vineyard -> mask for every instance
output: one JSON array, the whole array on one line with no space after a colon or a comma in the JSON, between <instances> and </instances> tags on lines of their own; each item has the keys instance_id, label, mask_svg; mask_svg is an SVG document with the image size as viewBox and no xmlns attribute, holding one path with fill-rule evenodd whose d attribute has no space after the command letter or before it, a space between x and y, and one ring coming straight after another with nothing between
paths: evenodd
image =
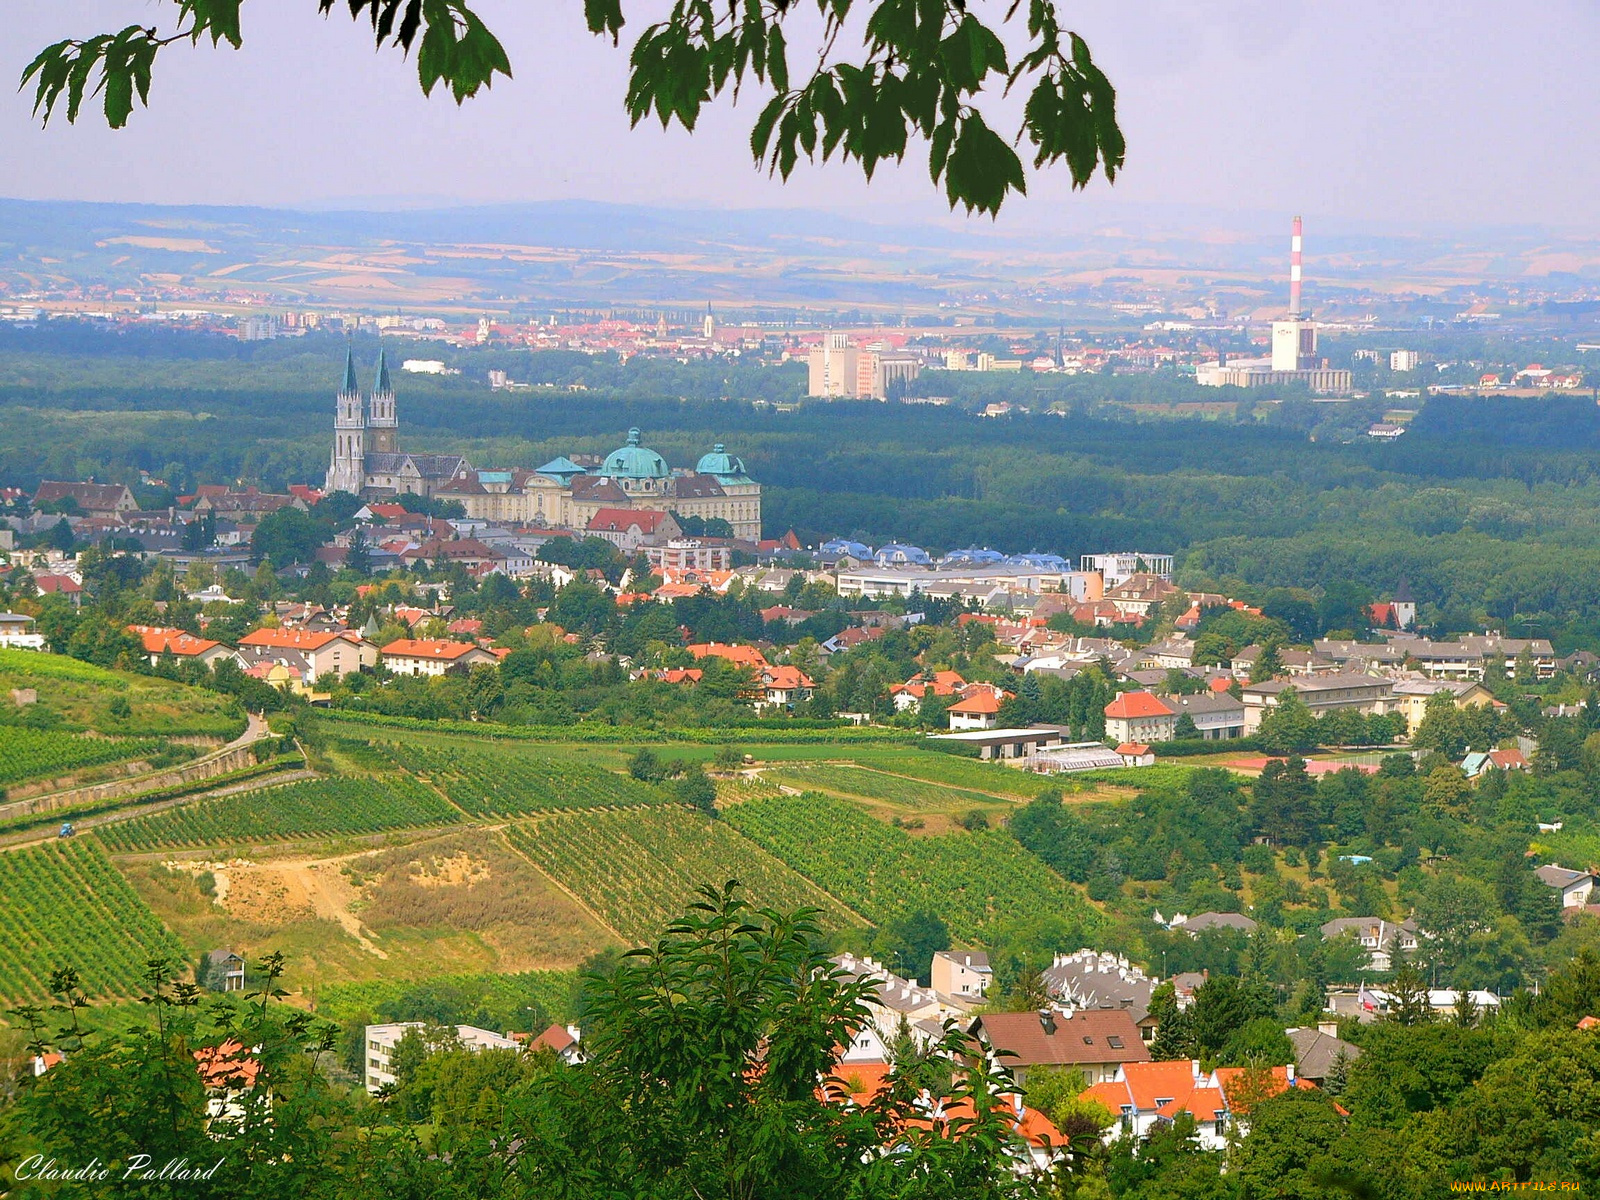
<instances>
[{"instance_id":1,"label":"vineyard","mask_svg":"<svg viewBox=\"0 0 1600 1200\"><path fill-rule=\"evenodd\" d=\"M183 949L142 902L93 841L86 838L72 843L12 851L0 856L0 995L13 1002L46 1000L50 972L69 965L79 972L82 988L93 996L125 996L137 993L148 958L181 956Z\"/></svg>"},{"instance_id":2,"label":"vineyard","mask_svg":"<svg viewBox=\"0 0 1600 1200\"><path fill-rule=\"evenodd\" d=\"M461 820L461 814L420 783L406 776L313 779L197 803L103 826L98 833L114 850L129 851L175 846L224 845L330 835L360 835L395 829L440 825Z\"/></svg>"},{"instance_id":3,"label":"vineyard","mask_svg":"<svg viewBox=\"0 0 1600 1200\"><path fill-rule=\"evenodd\" d=\"M860 765L943 785L1005 797L1033 798L1050 789L1070 792L1077 789L1074 780L1037 775L998 763L988 763L940 752L920 751L912 752L898 749L870 750L852 751L850 758Z\"/></svg>"},{"instance_id":4,"label":"vineyard","mask_svg":"<svg viewBox=\"0 0 1600 1200\"><path fill-rule=\"evenodd\" d=\"M1086 935L1097 930L1103 919L1080 894L1003 831L917 838L869 817L850 802L814 793L753 801L730 809L725 821L876 924L904 912L927 910L941 917L958 940L980 940L983 929L992 922L1047 913L1078 919Z\"/></svg>"},{"instance_id":5,"label":"vineyard","mask_svg":"<svg viewBox=\"0 0 1600 1200\"><path fill-rule=\"evenodd\" d=\"M570 759L528 753L509 746L490 752L437 743L408 743L381 747L399 764L435 785L457 806L475 816L525 815L544 811L645 805L664 801L663 792L630 777Z\"/></svg>"},{"instance_id":6,"label":"vineyard","mask_svg":"<svg viewBox=\"0 0 1600 1200\"><path fill-rule=\"evenodd\" d=\"M136 759L159 753L163 748L156 739L115 739L87 737L64 732L7 727L0 734L0 787L26 780L55 778L83 768Z\"/></svg>"},{"instance_id":7,"label":"vineyard","mask_svg":"<svg viewBox=\"0 0 1600 1200\"><path fill-rule=\"evenodd\" d=\"M655 940L668 922L682 913L697 886L737 879L747 888L747 898L758 905L785 908L811 906L824 909L824 923L831 928L860 924L858 919L832 898L721 822L677 806L664 806L645 812L596 812L554 816L513 826L507 832L513 845L584 902L622 936L639 943Z\"/></svg>"},{"instance_id":8,"label":"vineyard","mask_svg":"<svg viewBox=\"0 0 1600 1200\"><path fill-rule=\"evenodd\" d=\"M377 1018L384 1007L393 1005L411 991L422 989L432 996L456 1000L465 1008L477 1007L492 1013L507 1014L512 1021L526 1019L525 1006L537 1005L550 1020L564 1021L571 1018L573 996L578 980L577 971L541 970L507 974L435 975L423 981L397 979L342 983L325 986L318 991L317 1008L319 1015L341 1023L361 1017Z\"/></svg>"},{"instance_id":9,"label":"vineyard","mask_svg":"<svg viewBox=\"0 0 1600 1200\"><path fill-rule=\"evenodd\" d=\"M814 789L879 800L908 809L926 811L946 811L968 809L978 806L992 807L1001 802L993 795L917 780L857 766L833 764L819 764L812 766L800 766L767 772L766 776L775 784L784 784L803 790Z\"/></svg>"},{"instance_id":10,"label":"vineyard","mask_svg":"<svg viewBox=\"0 0 1600 1200\"><path fill-rule=\"evenodd\" d=\"M759 776L742 775L729 779L716 779L715 784L718 806L725 806L759 798L776 796L781 793L776 785Z\"/></svg>"}]
</instances>

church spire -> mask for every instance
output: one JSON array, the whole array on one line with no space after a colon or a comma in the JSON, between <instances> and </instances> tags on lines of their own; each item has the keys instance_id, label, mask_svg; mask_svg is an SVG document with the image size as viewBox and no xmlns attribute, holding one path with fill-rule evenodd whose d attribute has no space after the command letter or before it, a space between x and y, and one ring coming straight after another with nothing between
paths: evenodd
<instances>
[{"instance_id":1,"label":"church spire","mask_svg":"<svg viewBox=\"0 0 1600 1200\"><path fill-rule=\"evenodd\" d=\"M341 390L343 394L356 394L359 390L353 360L352 348L347 345L347 350L343 386Z\"/></svg>"},{"instance_id":2,"label":"church spire","mask_svg":"<svg viewBox=\"0 0 1600 1200\"><path fill-rule=\"evenodd\" d=\"M373 390L374 394L386 394L393 391L384 350L381 346L378 361L375 382Z\"/></svg>"}]
</instances>

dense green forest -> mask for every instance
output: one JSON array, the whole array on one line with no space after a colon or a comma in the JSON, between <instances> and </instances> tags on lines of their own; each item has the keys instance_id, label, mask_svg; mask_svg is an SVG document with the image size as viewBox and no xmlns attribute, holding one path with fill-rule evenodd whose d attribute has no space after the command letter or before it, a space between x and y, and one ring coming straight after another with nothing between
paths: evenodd
<instances>
[{"instance_id":1,"label":"dense green forest","mask_svg":"<svg viewBox=\"0 0 1600 1200\"><path fill-rule=\"evenodd\" d=\"M1075 554L1124 546L1178 552L1184 581L1234 590L1356 582L1381 595L1408 577L1430 623L1461 630L1490 622L1571 645L1600 639L1600 409L1585 396L1475 399L1432 396L1400 440L1379 445L1357 433L1367 409L1314 403L1289 393L1234 420L1151 415L1126 401L1228 398L1173 376L1011 377L992 386L1012 391L1029 383L1038 395L1031 414L981 420L964 404L799 403L804 369L726 360L691 362L593 357L569 352L451 351L431 343L401 353L449 356L463 365L461 376L399 376L402 440L409 449L461 451L479 465L534 465L557 453L607 452L633 424L673 463L690 463L714 441L726 441L764 485L765 523L770 534L794 528L807 542L842 534L917 542L938 550L974 543ZM155 328L119 333L70 322L0 330L0 483L31 486L41 477L135 479L143 469L181 486L234 479L271 488L322 477L342 337L330 335L262 343ZM528 391L491 392L482 380L491 366L537 386ZM355 343L370 370L377 341L364 336Z\"/></svg>"}]
</instances>

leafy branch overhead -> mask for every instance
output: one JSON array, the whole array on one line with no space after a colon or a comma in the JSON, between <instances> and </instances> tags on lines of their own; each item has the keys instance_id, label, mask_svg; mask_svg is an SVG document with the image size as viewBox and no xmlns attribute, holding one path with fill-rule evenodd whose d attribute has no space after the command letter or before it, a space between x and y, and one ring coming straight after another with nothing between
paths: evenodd
<instances>
[{"instance_id":1,"label":"leafy branch overhead","mask_svg":"<svg viewBox=\"0 0 1600 1200\"><path fill-rule=\"evenodd\" d=\"M1003 0L986 23L977 0L815 0L822 24L813 66L792 74L785 24L805 7L797 0L676 0L668 17L645 28L632 47L626 107L634 125L651 115L693 131L705 106L753 82L771 90L751 130L750 146L757 163L786 180L800 161L854 160L869 179L884 160L903 161L914 138L927 145L929 174L953 207L995 214L1010 194L1027 192L1027 156L1035 170L1065 162L1075 188L1085 187L1099 170L1111 181L1124 160L1124 141L1115 116L1115 90L1078 34L1061 29L1054 0ZM163 0L177 10L172 31L132 24L117 33L57 42L41 51L25 70L21 86L35 88L34 112L47 122L64 98L67 121L76 121L86 95L102 97L107 123L121 129L131 114L134 96L147 105L153 64L160 49L178 42L242 45L241 0ZM415 53L423 93L445 84L458 104L512 71L505 49L465 0L315 0L324 15L341 6L371 25L376 45ZM619 45L625 21L621 0L584 0L589 30ZM1025 95L1015 132L1008 139L979 100ZM1014 55L1000 34L1025 32L1025 42Z\"/></svg>"}]
</instances>

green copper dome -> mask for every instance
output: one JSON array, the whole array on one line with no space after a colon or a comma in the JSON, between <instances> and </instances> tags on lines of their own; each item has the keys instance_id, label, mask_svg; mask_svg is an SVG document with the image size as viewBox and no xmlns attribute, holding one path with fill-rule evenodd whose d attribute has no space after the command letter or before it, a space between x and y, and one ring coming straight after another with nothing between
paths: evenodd
<instances>
[{"instance_id":1,"label":"green copper dome","mask_svg":"<svg viewBox=\"0 0 1600 1200\"><path fill-rule=\"evenodd\" d=\"M669 477L670 471L664 459L657 453L640 445L640 431L637 427L629 429L627 445L612 452L605 460L600 473L608 477L626 479L664 479Z\"/></svg>"},{"instance_id":2,"label":"green copper dome","mask_svg":"<svg viewBox=\"0 0 1600 1200\"><path fill-rule=\"evenodd\" d=\"M696 469L699 474L721 477L745 476L746 472L744 465L740 459L727 453L724 444L716 443L711 453L703 456L699 459Z\"/></svg>"}]
</instances>

